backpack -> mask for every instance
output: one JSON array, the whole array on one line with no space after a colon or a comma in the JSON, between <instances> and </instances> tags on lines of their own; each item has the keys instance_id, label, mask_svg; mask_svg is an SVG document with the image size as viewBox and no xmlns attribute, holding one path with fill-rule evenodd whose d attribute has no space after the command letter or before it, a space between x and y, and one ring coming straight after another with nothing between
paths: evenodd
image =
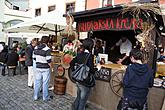
<instances>
[{"instance_id":1,"label":"backpack","mask_svg":"<svg viewBox=\"0 0 165 110\"><path fill-rule=\"evenodd\" d=\"M81 82L86 80L88 78L89 74L90 68L86 65L90 55L89 53L86 58L84 63L80 64L76 64L73 71L72 72L71 76L73 80L78 81L76 82Z\"/></svg>"}]
</instances>

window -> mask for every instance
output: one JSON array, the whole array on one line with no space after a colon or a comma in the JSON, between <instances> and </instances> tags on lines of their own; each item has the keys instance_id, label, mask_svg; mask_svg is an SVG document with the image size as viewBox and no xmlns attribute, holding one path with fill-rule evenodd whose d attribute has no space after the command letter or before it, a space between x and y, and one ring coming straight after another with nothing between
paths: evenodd
<instances>
[{"instance_id":1,"label":"window","mask_svg":"<svg viewBox=\"0 0 165 110\"><path fill-rule=\"evenodd\" d=\"M41 8L37 8L39 9L35 9L35 16L40 16L41 14Z\"/></svg>"},{"instance_id":2,"label":"window","mask_svg":"<svg viewBox=\"0 0 165 110\"><path fill-rule=\"evenodd\" d=\"M19 7L14 5L13 8L13 10L19 10Z\"/></svg>"},{"instance_id":3,"label":"window","mask_svg":"<svg viewBox=\"0 0 165 110\"><path fill-rule=\"evenodd\" d=\"M54 11L56 8L56 6L54 5L48 7L48 12Z\"/></svg>"},{"instance_id":4,"label":"window","mask_svg":"<svg viewBox=\"0 0 165 110\"><path fill-rule=\"evenodd\" d=\"M136 2L140 0L132 0L132 2Z\"/></svg>"},{"instance_id":5,"label":"window","mask_svg":"<svg viewBox=\"0 0 165 110\"><path fill-rule=\"evenodd\" d=\"M73 3L67 3L66 6L66 13L71 13L75 12L75 2Z\"/></svg>"},{"instance_id":6,"label":"window","mask_svg":"<svg viewBox=\"0 0 165 110\"><path fill-rule=\"evenodd\" d=\"M102 7L108 6L112 6L112 0L103 0L102 3Z\"/></svg>"},{"instance_id":7,"label":"window","mask_svg":"<svg viewBox=\"0 0 165 110\"><path fill-rule=\"evenodd\" d=\"M132 0L132 2L140 2L144 3L149 2L158 2L158 0Z\"/></svg>"}]
</instances>

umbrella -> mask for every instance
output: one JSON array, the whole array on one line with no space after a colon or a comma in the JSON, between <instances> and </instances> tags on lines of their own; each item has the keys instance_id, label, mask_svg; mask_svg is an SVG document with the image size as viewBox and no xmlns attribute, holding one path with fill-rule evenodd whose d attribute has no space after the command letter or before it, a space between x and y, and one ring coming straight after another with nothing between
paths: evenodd
<instances>
[{"instance_id":1,"label":"umbrella","mask_svg":"<svg viewBox=\"0 0 165 110\"><path fill-rule=\"evenodd\" d=\"M66 23L66 21L64 17L63 18L63 13L59 12L61 11L54 10L56 11L49 12L46 14L42 16L36 17L27 21L23 22L13 26L6 29L5 28L5 32L12 33L24 32L29 33L39 33L57 35L57 32L59 32L63 30L64 30Z\"/></svg>"}]
</instances>

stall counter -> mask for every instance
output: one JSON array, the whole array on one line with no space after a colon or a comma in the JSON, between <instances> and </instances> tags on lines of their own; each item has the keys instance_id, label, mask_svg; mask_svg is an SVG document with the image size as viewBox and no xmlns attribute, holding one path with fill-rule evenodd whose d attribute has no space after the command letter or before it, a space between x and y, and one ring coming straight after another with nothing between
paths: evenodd
<instances>
[{"instance_id":1,"label":"stall counter","mask_svg":"<svg viewBox=\"0 0 165 110\"><path fill-rule=\"evenodd\" d=\"M89 100L92 104L93 103L103 110L116 110L117 105L120 99L120 97L113 93L113 92L110 86L110 83L108 82L97 80L96 79L96 84L94 88L92 88L91 94L89 98ZM148 97L148 102L149 110L161 110L163 103L163 102L165 95L165 89L161 88L159 88L153 87L150 91ZM66 72L65 76L68 78L66 94L67 93L71 95L74 97L76 97L76 95L77 89L75 84L71 82L68 76L68 70L66 70ZM110 67L112 70L112 75L116 72L123 68L124 71L125 66L116 64L106 64L108 65L104 65L104 67Z\"/></svg>"},{"instance_id":2,"label":"stall counter","mask_svg":"<svg viewBox=\"0 0 165 110\"><path fill-rule=\"evenodd\" d=\"M117 105L120 99L120 97L113 93L113 92L110 86L110 82L100 81L102 80L96 80L96 84L94 88L92 88L91 94L89 98L89 101L93 103L103 110L116 110ZM165 95L165 89L159 88L157 88L153 87L150 91L148 96L149 110L161 110L163 103L163 99ZM71 82L71 81L68 76L68 69L65 69L65 77L68 79L66 89L66 93L74 97L76 97L77 89L75 84ZM121 65L117 64L106 64L102 66L106 68L111 68L111 75L112 75L116 72L120 70L125 70L126 66ZM60 60L61 58L61 54L52 55L55 57L52 59L56 60ZM60 64L62 64L58 61L57 61L53 63L55 64L53 65L57 65L56 66Z\"/></svg>"}]
</instances>

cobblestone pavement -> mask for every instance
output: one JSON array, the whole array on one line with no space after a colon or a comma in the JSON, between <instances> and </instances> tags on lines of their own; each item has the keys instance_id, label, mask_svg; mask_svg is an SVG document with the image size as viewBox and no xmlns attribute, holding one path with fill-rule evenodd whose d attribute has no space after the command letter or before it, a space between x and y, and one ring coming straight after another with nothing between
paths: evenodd
<instances>
[{"instance_id":1,"label":"cobblestone pavement","mask_svg":"<svg viewBox=\"0 0 165 110\"><path fill-rule=\"evenodd\" d=\"M27 86L27 74L23 75L17 75L13 77L6 76L2 76L0 73L0 110L71 110L70 106L74 99L74 98L69 95L56 95L51 91L50 90L50 94L53 95L53 99L50 100L52 101L44 102L42 100L42 99L38 101L34 101L32 100L33 90ZM93 106L93 104L89 104L88 102L88 106L87 110L100 110Z\"/></svg>"}]
</instances>

